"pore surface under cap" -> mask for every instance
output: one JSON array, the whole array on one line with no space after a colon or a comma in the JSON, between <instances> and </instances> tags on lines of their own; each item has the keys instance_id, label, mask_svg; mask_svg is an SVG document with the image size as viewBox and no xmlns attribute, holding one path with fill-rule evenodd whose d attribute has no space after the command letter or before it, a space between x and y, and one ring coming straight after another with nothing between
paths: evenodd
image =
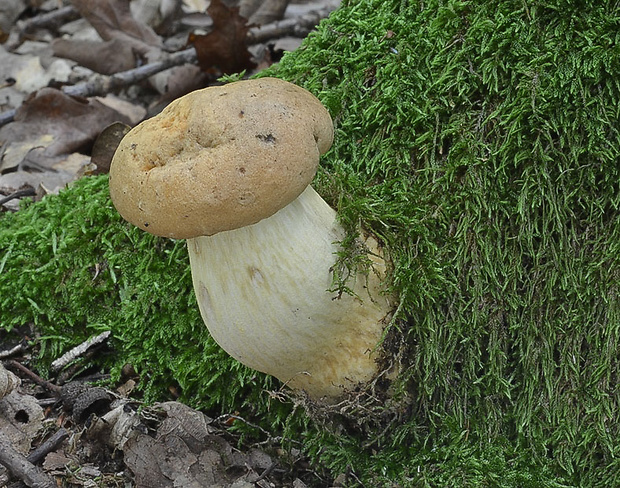
<instances>
[{"instance_id":1,"label":"pore surface under cap","mask_svg":"<svg viewBox=\"0 0 620 488\"><path fill-rule=\"evenodd\" d=\"M173 102L158 115L140 124L127 134L116 151L110 170L110 193L117 210L128 221L148 232L165 237L186 238L214 234L252 224L270 216L299 196L314 177L320 155L330 147L333 137L333 126L328 112L310 92L293 84L273 78L244 81L195 91Z\"/></svg>"}]
</instances>

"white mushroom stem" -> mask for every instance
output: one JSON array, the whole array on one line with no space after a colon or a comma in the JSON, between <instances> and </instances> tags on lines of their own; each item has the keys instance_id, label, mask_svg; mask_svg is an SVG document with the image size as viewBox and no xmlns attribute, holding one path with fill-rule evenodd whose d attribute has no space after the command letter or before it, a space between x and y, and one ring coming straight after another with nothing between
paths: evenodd
<instances>
[{"instance_id":1,"label":"white mushroom stem","mask_svg":"<svg viewBox=\"0 0 620 488\"><path fill-rule=\"evenodd\" d=\"M368 275L359 274L350 285L355 296L327 291L332 287L332 268L344 233L336 220L336 212L309 186L298 198L272 216L252 225L210 236L188 239L188 247L195 291L203 319L213 337L224 350L245 365L276 377L291 387L305 390L311 397L337 397L361 383L369 381L377 372L377 348L382 332L393 309L389 299L381 293L381 280L386 270L375 239L366 240L374 267Z\"/></svg>"}]
</instances>

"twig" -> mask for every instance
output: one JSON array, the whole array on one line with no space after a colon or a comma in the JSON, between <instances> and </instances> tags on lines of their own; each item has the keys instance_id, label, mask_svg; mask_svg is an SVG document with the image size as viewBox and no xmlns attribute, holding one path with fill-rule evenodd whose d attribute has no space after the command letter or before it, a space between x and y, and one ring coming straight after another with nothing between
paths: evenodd
<instances>
[{"instance_id":1,"label":"twig","mask_svg":"<svg viewBox=\"0 0 620 488\"><path fill-rule=\"evenodd\" d=\"M13 109L0 113L0 127L1 127L6 124L13 121L16 111L16 109Z\"/></svg>"},{"instance_id":2,"label":"twig","mask_svg":"<svg viewBox=\"0 0 620 488\"><path fill-rule=\"evenodd\" d=\"M274 461L267 467L259 477L254 480L254 484L255 483L264 479L268 476L269 476L272 471L277 467L279 463L278 461Z\"/></svg>"},{"instance_id":3,"label":"twig","mask_svg":"<svg viewBox=\"0 0 620 488\"><path fill-rule=\"evenodd\" d=\"M42 13L22 22L19 24L20 34L28 33L37 28L53 28L78 19L81 17L78 11L72 5L67 6L52 10L48 12Z\"/></svg>"},{"instance_id":4,"label":"twig","mask_svg":"<svg viewBox=\"0 0 620 488\"><path fill-rule=\"evenodd\" d=\"M28 454L27 459L30 463L36 464L42 461L48 453L56 450L65 440L69 438L69 433L65 428L61 428L45 441L38 447Z\"/></svg>"},{"instance_id":5,"label":"twig","mask_svg":"<svg viewBox=\"0 0 620 488\"><path fill-rule=\"evenodd\" d=\"M104 95L122 87L134 84L148 78L153 75L170 68L188 63L193 63L197 60L194 48L190 48L185 50L174 53L162 60L144 65L139 67L109 76L101 75L97 75L92 79L87 82L79 83L75 85L62 87L62 91L67 95L84 97Z\"/></svg>"},{"instance_id":6,"label":"twig","mask_svg":"<svg viewBox=\"0 0 620 488\"><path fill-rule=\"evenodd\" d=\"M69 432L63 428L60 429L33 451L29 453L26 459L29 463L38 464L43 460L47 454L56 450L69 436ZM0 477L0 486L5 486L8 482L10 478L5 472Z\"/></svg>"},{"instance_id":7,"label":"twig","mask_svg":"<svg viewBox=\"0 0 620 488\"><path fill-rule=\"evenodd\" d=\"M5 51L12 51L22 43L27 34L38 28L55 28L66 23L80 18L79 12L72 6L66 6L47 12L41 14L24 21L18 24L19 30L13 28L5 45Z\"/></svg>"},{"instance_id":8,"label":"twig","mask_svg":"<svg viewBox=\"0 0 620 488\"><path fill-rule=\"evenodd\" d=\"M298 18L288 19L277 21L249 29L247 34L246 41L249 45L260 43L270 39L281 37L287 35L293 35L299 37L305 37L323 19L329 16L332 11L336 10L338 4L332 3L321 9L315 11L311 11Z\"/></svg>"},{"instance_id":9,"label":"twig","mask_svg":"<svg viewBox=\"0 0 620 488\"><path fill-rule=\"evenodd\" d=\"M95 345L102 343L110 336L111 332L109 331L105 331L93 337L76 346L51 363L51 367L53 371L58 371L68 364L81 356L89 349Z\"/></svg>"},{"instance_id":10,"label":"twig","mask_svg":"<svg viewBox=\"0 0 620 488\"><path fill-rule=\"evenodd\" d=\"M153 75L175 66L177 66L188 63L195 63L197 58L194 48L190 48L185 50L174 53L162 60L144 65L139 67L109 76L103 75L96 75L88 81L79 83L75 85L63 86L60 90L67 95L83 97L98 96L104 95L120 88L137 83L148 78ZM14 120L16 109L0 113L0 127Z\"/></svg>"},{"instance_id":11,"label":"twig","mask_svg":"<svg viewBox=\"0 0 620 488\"><path fill-rule=\"evenodd\" d=\"M26 344L22 341L11 349L0 351L0 360L9 358L10 357L20 353L26 350L27 348Z\"/></svg>"},{"instance_id":12,"label":"twig","mask_svg":"<svg viewBox=\"0 0 620 488\"><path fill-rule=\"evenodd\" d=\"M24 189L16 191L2 198L0 198L0 205L3 205L8 202L14 199L23 197L28 196L32 196L36 195L36 193L35 189L31 188L26 188L28 189Z\"/></svg>"},{"instance_id":13,"label":"twig","mask_svg":"<svg viewBox=\"0 0 620 488\"><path fill-rule=\"evenodd\" d=\"M13 476L22 480L28 486L32 488L58 488L53 479L43 472L40 468L36 466L14 448L9 440L4 433L0 432L0 464L4 465L9 470Z\"/></svg>"},{"instance_id":14,"label":"twig","mask_svg":"<svg viewBox=\"0 0 620 488\"><path fill-rule=\"evenodd\" d=\"M60 395L62 388L50 382L45 380L17 361L13 360L9 360L6 364L10 366L11 368L16 369L27 376L35 383L43 387L47 390L55 395Z\"/></svg>"}]
</instances>

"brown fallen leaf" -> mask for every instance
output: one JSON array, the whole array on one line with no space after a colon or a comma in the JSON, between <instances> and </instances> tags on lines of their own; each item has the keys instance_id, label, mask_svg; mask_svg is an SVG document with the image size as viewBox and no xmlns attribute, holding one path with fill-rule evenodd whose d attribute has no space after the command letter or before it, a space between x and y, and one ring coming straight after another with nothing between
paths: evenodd
<instances>
[{"instance_id":1,"label":"brown fallen leaf","mask_svg":"<svg viewBox=\"0 0 620 488\"><path fill-rule=\"evenodd\" d=\"M171 21L182 13L179 0L166 0L165 5L143 0L137 6L133 4L130 10L128 0L71 0L84 18L93 26L104 42L63 39L58 39L52 42L53 51L56 56L74 60L83 66L102 74L111 75L134 69L139 62L147 65L165 59L167 55L162 40L146 22L156 13L163 15L163 20ZM149 78L149 83L162 96L161 103L167 102L197 88L204 86L205 76L197 65L188 64L183 66L176 66L166 71L155 74ZM146 17L136 17L132 14L133 8L140 15L149 12Z\"/></svg>"},{"instance_id":2,"label":"brown fallen leaf","mask_svg":"<svg viewBox=\"0 0 620 488\"><path fill-rule=\"evenodd\" d=\"M112 158L122 138L128 133L131 128L129 125L119 122L115 122L103 130L96 139L91 154L91 161L96 167L93 174L108 174Z\"/></svg>"},{"instance_id":3,"label":"brown fallen leaf","mask_svg":"<svg viewBox=\"0 0 620 488\"><path fill-rule=\"evenodd\" d=\"M83 40L77 41L62 38L58 39L54 39L51 44L55 56L72 60L85 67L101 74L110 75L136 67L136 52L131 44L129 44L124 40L116 38L104 42Z\"/></svg>"},{"instance_id":4,"label":"brown fallen leaf","mask_svg":"<svg viewBox=\"0 0 620 488\"><path fill-rule=\"evenodd\" d=\"M20 169L0 175L0 193L9 194L21 189L29 188L38 190L37 191L35 200L39 200L42 196L52 193L57 193L69 183L87 174L92 172L93 167L88 156L78 153L71 153L73 154L55 157L49 161L50 169L44 169L42 170L29 168L24 164L25 169ZM16 209L19 207L13 207L9 205L8 208Z\"/></svg>"},{"instance_id":5,"label":"brown fallen leaf","mask_svg":"<svg viewBox=\"0 0 620 488\"><path fill-rule=\"evenodd\" d=\"M0 8L0 43L4 43L8 39L11 28L15 23L23 12L27 8L26 1L21 0L20 1L4 2L2 8Z\"/></svg>"},{"instance_id":6,"label":"brown fallen leaf","mask_svg":"<svg viewBox=\"0 0 620 488\"><path fill-rule=\"evenodd\" d=\"M128 0L72 0L72 4L97 32L104 42L63 39L57 39L52 42L53 53L57 56L73 60L86 67L99 73L109 75L136 67L136 60L142 58L154 60L160 55L163 44L162 40L149 26L133 17L131 13Z\"/></svg>"},{"instance_id":7,"label":"brown fallen leaf","mask_svg":"<svg viewBox=\"0 0 620 488\"><path fill-rule=\"evenodd\" d=\"M247 18L249 24L258 25L264 25L282 19L286 10L290 0L242 0L240 4L240 14Z\"/></svg>"},{"instance_id":8,"label":"brown fallen leaf","mask_svg":"<svg viewBox=\"0 0 620 488\"><path fill-rule=\"evenodd\" d=\"M247 49L246 38L250 26L245 18L240 15L238 7L228 7L220 0L212 0L207 11L213 20L213 30L206 35L190 34L188 41L196 50L199 65L203 71L212 74L230 74L253 68L257 65L252 61L251 56Z\"/></svg>"},{"instance_id":9,"label":"brown fallen leaf","mask_svg":"<svg viewBox=\"0 0 620 488\"><path fill-rule=\"evenodd\" d=\"M131 0L131 10L135 18L139 19L151 27L158 35L169 36L174 35L175 31L175 23L184 16L187 10L183 0Z\"/></svg>"},{"instance_id":10,"label":"brown fallen leaf","mask_svg":"<svg viewBox=\"0 0 620 488\"><path fill-rule=\"evenodd\" d=\"M214 434L209 424L210 420L201 413L176 402L168 402L160 405L166 413L166 417L161 423L154 437L137 432L132 435L123 446L124 458L127 466L134 474L136 488L169 487L179 486L197 488L208 486L231 486L235 481L240 486L252 486L252 482L258 478L257 470L272 464L272 460L267 454L254 450L246 454L235 449L221 436Z\"/></svg>"},{"instance_id":11,"label":"brown fallen leaf","mask_svg":"<svg viewBox=\"0 0 620 488\"><path fill-rule=\"evenodd\" d=\"M89 149L96 136L108 125L115 121L130 122L125 116L97 101L68 96L61 91L53 88L44 88L32 94L16 111L14 122L0 128L0 144L2 148L0 155L0 171L3 170L4 155L15 146L21 146L23 152L28 143L32 144L27 152L37 148L44 148L42 156L51 157Z\"/></svg>"},{"instance_id":12,"label":"brown fallen leaf","mask_svg":"<svg viewBox=\"0 0 620 488\"><path fill-rule=\"evenodd\" d=\"M95 29L104 41L116 38L123 39L137 47L144 46L163 46L162 40L150 27L134 18L131 13L129 0L71 0L73 5L80 13Z\"/></svg>"},{"instance_id":13,"label":"brown fallen leaf","mask_svg":"<svg viewBox=\"0 0 620 488\"><path fill-rule=\"evenodd\" d=\"M87 163L87 155L69 156L76 153L89 151L95 139L105 127L116 121L127 123L131 122L126 116L96 100L90 100L68 96L58 89L45 88L31 95L16 112L15 121L0 128L0 178L3 188L10 188L11 184L17 185L14 189L27 185L37 187L42 184L50 191L80 175ZM44 173L50 173L59 177L51 177L51 184L45 184ZM22 173L30 173L30 177Z\"/></svg>"}]
</instances>

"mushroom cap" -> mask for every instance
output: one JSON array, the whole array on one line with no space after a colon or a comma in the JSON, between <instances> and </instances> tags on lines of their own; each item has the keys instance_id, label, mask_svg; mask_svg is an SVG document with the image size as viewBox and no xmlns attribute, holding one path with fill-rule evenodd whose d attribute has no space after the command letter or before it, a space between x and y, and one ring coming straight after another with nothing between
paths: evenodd
<instances>
[{"instance_id":1,"label":"mushroom cap","mask_svg":"<svg viewBox=\"0 0 620 488\"><path fill-rule=\"evenodd\" d=\"M124 137L116 151L110 167L110 192L113 203L124 219L152 234L174 238L190 238L209 235L250 225L272 215L298 197L311 182L316 172L320 155L328 150L333 140L333 127L330 115L317 98L306 90L288 82L273 77L236 82L195 91L170 103L160 114L139 124Z\"/></svg>"}]
</instances>

